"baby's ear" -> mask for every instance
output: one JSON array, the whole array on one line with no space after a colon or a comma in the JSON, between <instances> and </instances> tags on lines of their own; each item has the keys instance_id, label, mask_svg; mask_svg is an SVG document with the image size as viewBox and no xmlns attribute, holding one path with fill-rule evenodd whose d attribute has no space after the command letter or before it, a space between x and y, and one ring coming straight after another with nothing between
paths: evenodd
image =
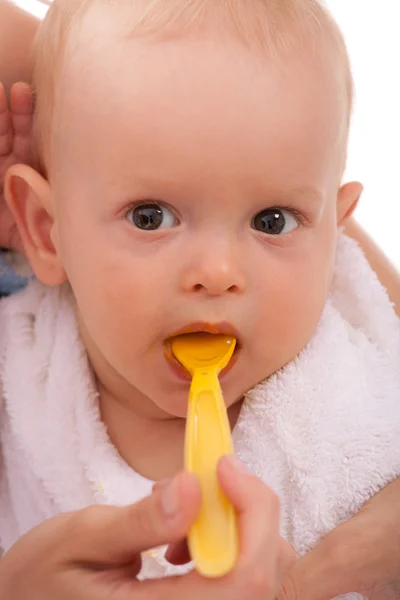
<instances>
[{"instance_id":1,"label":"baby's ear","mask_svg":"<svg viewBox=\"0 0 400 600\"><path fill-rule=\"evenodd\" d=\"M341 187L338 193L337 202L337 222L339 226L344 225L346 221L353 213L358 203L364 188L360 182L349 182Z\"/></svg>"},{"instance_id":2,"label":"baby's ear","mask_svg":"<svg viewBox=\"0 0 400 600\"><path fill-rule=\"evenodd\" d=\"M14 165L8 170L4 184L4 189L6 200L16 222L22 240L26 255L35 274L40 281L49 286L59 285L66 280L66 275L60 260L57 244L56 224L53 217L53 202L51 188L48 182L36 171L27 165Z\"/></svg>"}]
</instances>

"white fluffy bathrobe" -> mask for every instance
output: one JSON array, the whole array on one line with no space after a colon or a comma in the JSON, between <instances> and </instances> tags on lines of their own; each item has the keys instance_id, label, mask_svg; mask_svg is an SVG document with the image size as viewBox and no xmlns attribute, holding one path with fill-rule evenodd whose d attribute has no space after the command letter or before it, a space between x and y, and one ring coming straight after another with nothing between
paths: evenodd
<instances>
[{"instance_id":1,"label":"white fluffy bathrobe","mask_svg":"<svg viewBox=\"0 0 400 600\"><path fill-rule=\"evenodd\" d=\"M357 246L342 235L338 248L333 289L316 332L308 345L293 362L248 393L234 435L236 452L255 474L261 477L280 497L282 505L282 533L294 546L299 555L306 553L325 534L352 515L374 494L400 473L400 323L386 295ZM94 503L123 504L135 502L150 492L151 484L133 471L116 452L100 419L96 392L76 326L73 303L68 286L48 290L33 281L26 290L0 303L0 421L1 459L0 484L0 545L6 550L24 533L47 518ZM155 577L183 571L169 566L161 555L144 559L144 577Z\"/></svg>"}]
</instances>

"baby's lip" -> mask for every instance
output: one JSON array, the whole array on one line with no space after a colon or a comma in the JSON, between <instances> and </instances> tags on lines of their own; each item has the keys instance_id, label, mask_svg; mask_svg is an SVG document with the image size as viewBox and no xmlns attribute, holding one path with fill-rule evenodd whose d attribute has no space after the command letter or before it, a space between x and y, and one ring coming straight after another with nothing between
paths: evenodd
<instances>
[{"instance_id":1,"label":"baby's lip","mask_svg":"<svg viewBox=\"0 0 400 600\"><path fill-rule=\"evenodd\" d=\"M207 333L217 335L225 335L233 337L237 340L239 340L239 334L232 324L227 322L213 323L200 321L198 322L194 322L184 326L168 336L167 340L171 339L178 336L193 333Z\"/></svg>"}]
</instances>

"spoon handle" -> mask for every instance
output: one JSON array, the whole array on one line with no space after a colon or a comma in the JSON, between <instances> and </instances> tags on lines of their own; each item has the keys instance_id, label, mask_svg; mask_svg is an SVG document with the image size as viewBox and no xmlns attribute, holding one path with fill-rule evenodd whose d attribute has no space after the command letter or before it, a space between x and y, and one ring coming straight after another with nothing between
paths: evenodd
<instances>
[{"instance_id":1,"label":"spoon handle","mask_svg":"<svg viewBox=\"0 0 400 600\"><path fill-rule=\"evenodd\" d=\"M194 373L190 392L185 441L185 468L196 475L200 482L202 493L202 504L200 513L188 536L189 551L198 571L205 577L220 577L231 571L235 564L238 553L237 521L235 511L224 495L218 483L216 469L219 459L224 455L233 453L233 444L228 416L216 370L204 369L197 369Z\"/></svg>"}]
</instances>

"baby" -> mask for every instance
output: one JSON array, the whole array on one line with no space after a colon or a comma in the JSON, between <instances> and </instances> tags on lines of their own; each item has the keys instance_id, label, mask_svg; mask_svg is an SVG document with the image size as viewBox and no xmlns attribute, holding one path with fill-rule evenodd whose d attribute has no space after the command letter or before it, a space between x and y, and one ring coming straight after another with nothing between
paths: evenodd
<instances>
[{"instance_id":1,"label":"baby","mask_svg":"<svg viewBox=\"0 0 400 600\"><path fill-rule=\"evenodd\" d=\"M335 23L316 0L134 0L55 0L39 33L35 56L36 110L34 132L36 167L14 166L7 176L6 193L36 278L25 291L2 302L2 408L1 433L3 459L0 504L0 544L7 550L28 530L52 516L93 504L129 504L149 494L154 481L172 476L181 469L189 379L165 350L173 335L199 331L234 334L239 344L233 362L221 379L238 455L282 500L282 533L303 555L324 535L359 509L365 501L400 473L400 377L397 367L400 355L400 326L390 303L357 247L338 232L360 199L360 183L342 185L352 101L352 79L344 43ZM146 578L173 571L157 553L143 565Z\"/></svg>"}]
</instances>

